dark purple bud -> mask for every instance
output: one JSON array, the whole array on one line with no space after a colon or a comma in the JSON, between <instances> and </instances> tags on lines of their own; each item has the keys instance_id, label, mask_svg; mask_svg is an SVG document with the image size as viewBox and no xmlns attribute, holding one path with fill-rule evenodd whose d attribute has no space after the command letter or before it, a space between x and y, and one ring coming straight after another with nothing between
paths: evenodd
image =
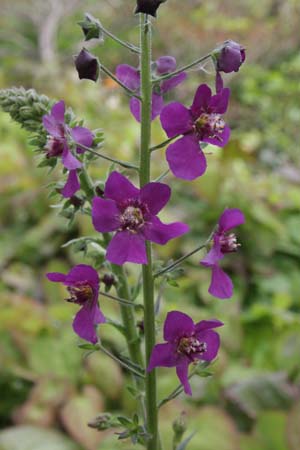
<instances>
[{"instance_id":1,"label":"dark purple bud","mask_svg":"<svg viewBox=\"0 0 300 450\"><path fill-rule=\"evenodd\" d=\"M242 65L246 57L245 48L239 44L231 40L229 40L224 42L222 46L216 49L213 53L213 58L215 62L217 71L221 71L226 73L235 72L239 71L240 66Z\"/></svg>"},{"instance_id":2,"label":"dark purple bud","mask_svg":"<svg viewBox=\"0 0 300 450\"><path fill-rule=\"evenodd\" d=\"M79 208L79 207L83 206L84 202L83 200L75 195L73 195L73 196L69 198L70 205L71 203L75 208Z\"/></svg>"},{"instance_id":3,"label":"dark purple bud","mask_svg":"<svg viewBox=\"0 0 300 450\"><path fill-rule=\"evenodd\" d=\"M117 280L115 276L111 273L105 273L101 279L101 280L105 285L106 289L107 287L108 289L117 284Z\"/></svg>"},{"instance_id":4,"label":"dark purple bud","mask_svg":"<svg viewBox=\"0 0 300 450\"><path fill-rule=\"evenodd\" d=\"M83 48L75 60L75 66L78 73L80 79L88 79L96 82L99 76L99 64L97 58L85 49Z\"/></svg>"},{"instance_id":5,"label":"dark purple bud","mask_svg":"<svg viewBox=\"0 0 300 450\"><path fill-rule=\"evenodd\" d=\"M140 13L148 14L154 17L156 17L156 12L159 7L161 3L165 2L167 0L137 0L137 5L135 10L135 14Z\"/></svg>"},{"instance_id":6,"label":"dark purple bud","mask_svg":"<svg viewBox=\"0 0 300 450\"><path fill-rule=\"evenodd\" d=\"M87 41L91 39L103 39L103 35L101 25L98 19L95 19L92 15L88 14L85 14L85 19L82 21L77 23L79 24L82 29L82 30L84 34L86 42Z\"/></svg>"}]
</instances>

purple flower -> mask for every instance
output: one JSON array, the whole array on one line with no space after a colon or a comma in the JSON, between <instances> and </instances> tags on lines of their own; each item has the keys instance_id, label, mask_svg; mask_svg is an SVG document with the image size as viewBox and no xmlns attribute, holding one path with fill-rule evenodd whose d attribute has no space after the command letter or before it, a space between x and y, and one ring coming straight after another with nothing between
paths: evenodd
<instances>
[{"instance_id":1,"label":"purple flower","mask_svg":"<svg viewBox=\"0 0 300 450\"><path fill-rule=\"evenodd\" d=\"M79 79L87 79L91 80L95 82L98 80L99 74L99 64L97 58L92 54L84 48L80 52L75 59L75 66L79 76Z\"/></svg>"},{"instance_id":2,"label":"purple flower","mask_svg":"<svg viewBox=\"0 0 300 450\"><path fill-rule=\"evenodd\" d=\"M137 5L135 10L135 14L140 13L148 14L154 16L152 17L156 17L156 12L159 7L161 3L165 2L167 0L137 0Z\"/></svg>"},{"instance_id":3,"label":"purple flower","mask_svg":"<svg viewBox=\"0 0 300 450\"><path fill-rule=\"evenodd\" d=\"M236 42L231 40L228 40L223 43L223 45L216 50L213 54L216 61L216 68L218 72L222 72L229 73L234 71L238 72L240 67L246 59L246 55L245 48Z\"/></svg>"},{"instance_id":4,"label":"purple flower","mask_svg":"<svg viewBox=\"0 0 300 450\"><path fill-rule=\"evenodd\" d=\"M89 129L78 126L71 128L64 122L65 108L65 103L61 100L52 107L50 114L44 115L43 118L43 125L49 134L46 149L46 155L48 158L53 157L61 157L64 167L69 170L69 173L67 181L61 192L65 198L71 198L80 187L80 186L77 174L77 170L81 168L82 164L72 153L69 147L68 140L71 139L79 144L89 147L92 145L93 139L93 134ZM77 146L76 150L78 154L85 152Z\"/></svg>"},{"instance_id":5,"label":"purple flower","mask_svg":"<svg viewBox=\"0 0 300 450\"><path fill-rule=\"evenodd\" d=\"M147 370L148 372L152 370L156 367L176 367L177 376L184 387L185 394L192 395L192 393L188 378L188 370L189 364L196 362L200 360L209 361L213 360L216 356L218 352L220 344L220 339L219 334L211 330L224 324L217 320L204 320L194 324L193 320L187 315L178 311L172 311L168 313L164 326L164 337L165 343L154 345Z\"/></svg>"},{"instance_id":6,"label":"purple flower","mask_svg":"<svg viewBox=\"0 0 300 450\"><path fill-rule=\"evenodd\" d=\"M163 94L174 88L186 79L187 75L184 71L181 73L161 82L159 82L154 85L152 97L152 113L151 117L153 121L160 113L164 105L163 98ZM117 66L116 73L117 78L128 88L138 94L140 91L140 70L131 66L126 64ZM163 56L156 60L156 61L153 65L153 72L152 74L153 78L158 78L163 75L173 72L176 68L176 59L171 56ZM140 122L140 113L141 115L140 101L133 96L130 101L130 108L131 112L137 121Z\"/></svg>"},{"instance_id":7,"label":"purple flower","mask_svg":"<svg viewBox=\"0 0 300 450\"><path fill-rule=\"evenodd\" d=\"M219 266L219 261L223 258L226 253L236 252L239 246L236 237L234 233L228 233L231 229L244 223L245 219L243 213L238 209L225 209L218 222L218 228L213 237L213 246L207 255L201 262L201 265L212 268L212 276L210 285L208 290L210 294L221 299L231 298L233 291L233 285L230 278Z\"/></svg>"},{"instance_id":8,"label":"purple flower","mask_svg":"<svg viewBox=\"0 0 300 450\"><path fill-rule=\"evenodd\" d=\"M112 263L119 265L123 265L126 261L141 264L147 264L147 259L145 241L148 240L162 245L166 244L169 240L182 235L189 230L188 225L179 222L168 224L163 224L157 216L158 212L165 206L169 199L171 194L171 189L165 184L153 182L144 185L142 189L138 189L125 177L117 172L112 172L109 177L106 183L104 193L104 198L97 197L93 198L92 215L93 225L97 231L103 233L116 231L107 249L106 257Z\"/></svg>"},{"instance_id":9,"label":"purple flower","mask_svg":"<svg viewBox=\"0 0 300 450\"><path fill-rule=\"evenodd\" d=\"M222 89L217 95L212 95L211 89L205 83L198 87L191 107L187 108L183 105L177 102L173 102L169 104L163 109L160 117L162 126L166 132L168 137L172 138L182 134L184 136L168 146L166 155L169 166L175 176L187 180L192 180L204 174L206 167L206 158L199 144L200 141L208 143L222 147L226 145L230 136L230 130L223 120L222 116L227 110L230 93L228 88Z\"/></svg>"},{"instance_id":10,"label":"purple flower","mask_svg":"<svg viewBox=\"0 0 300 450\"><path fill-rule=\"evenodd\" d=\"M53 282L60 282L67 286L70 296L66 301L78 304L82 307L81 308L74 318L73 324L73 328L76 334L83 339L95 344L98 340L95 327L97 324L104 323L106 320L98 305L99 281L98 275L95 269L88 265L81 264L73 267L67 275L55 272L47 274L47 278Z\"/></svg>"}]
</instances>

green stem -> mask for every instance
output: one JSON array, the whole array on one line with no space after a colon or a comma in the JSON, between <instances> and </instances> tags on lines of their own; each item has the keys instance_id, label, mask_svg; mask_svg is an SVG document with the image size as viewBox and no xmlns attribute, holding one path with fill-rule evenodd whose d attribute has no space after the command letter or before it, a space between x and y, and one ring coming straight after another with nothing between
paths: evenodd
<instances>
[{"instance_id":1,"label":"green stem","mask_svg":"<svg viewBox=\"0 0 300 450\"><path fill-rule=\"evenodd\" d=\"M207 246L211 240L215 231L215 227L214 229L211 233L206 241L195 249L188 253L184 255L171 264L159 271L154 274L154 278L156 278L172 270L179 265L188 258Z\"/></svg>"},{"instance_id":2,"label":"green stem","mask_svg":"<svg viewBox=\"0 0 300 450\"><path fill-rule=\"evenodd\" d=\"M141 378L144 378L144 374L140 371L136 370L134 367L127 364L121 359L119 358L104 347L100 344L99 345L99 349L108 356L119 364L123 367L125 368L129 371L134 375Z\"/></svg>"},{"instance_id":3,"label":"green stem","mask_svg":"<svg viewBox=\"0 0 300 450\"><path fill-rule=\"evenodd\" d=\"M126 305L133 308L142 308L143 310L143 306L142 304L138 304L128 300L118 297L112 295L102 291L101 291L98 293L102 296L106 297L119 303L122 304Z\"/></svg>"},{"instance_id":4,"label":"green stem","mask_svg":"<svg viewBox=\"0 0 300 450\"><path fill-rule=\"evenodd\" d=\"M85 193L89 201L90 200L95 196L93 195L95 195L93 182L92 181L87 171L85 166L83 165L80 171L79 177L80 179L81 185L81 189L84 190Z\"/></svg>"},{"instance_id":5,"label":"green stem","mask_svg":"<svg viewBox=\"0 0 300 450\"><path fill-rule=\"evenodd\" d=\"M140 60L141 74L141 94L142 98L141 113L140 157L140 188L150 181L150 157L151 121L151 99L152 95L151 76L151 26L150 19L147 15L141 14L140 26L141 56ZM152 350L155 344L155 318L154 291L152 271L152 258L151 243L147 241L146 246L148 264L143 266L142 270L143 280L144 316L145 345L146 365L148 365ZM156 372L154 370L146 374L146 401L147 423L147 430L150 436L147 442L147 450L157 450L159 445L158 438L158 420L156 394Z\"/></svg>"},{"instance_id":6,"label":"green stem","mask_svg":"<svg viewBox=\"0 0 300 450\"><path fill-rule=\"evenodd\" d=\"M117 78L110 70L100 63L98 62L100 70L101 70L105 73L119 85L131 96L135 97L140 100L141 100L141 97L133 91L130 89Z\"/></svg>"},{"instance_id":7,"label":"green stem","mask_svg":"<svg viewBox=\"0 0 300 450\"><path fill-rule=\"evenodd\" d=\"M168 139L157 145L150 148L150 152L151 152L155 151L164 147L178 137L180 135L175 135L177 136L174 136Z\"/></svg>"},{"instance_id":8,"label":"green stem","mask_svg":"<svg viewBox=\"0 0 300 450\"><path fill-rule=\"evenodd\" d=\"M80 144L76 142L76 146L97 156L101 158L119 165L127 169L133 169L138 171L139 169L140 168L136 165L123 161L113 158L98 152L84 145Z\"/></svg>"},{"instance_id":9,"label":"green stem","mask_svg":"<svg viewBox=\"0 0 300 450\"><path fill-rule=\"evenodd\" d=\"M169 79L185 71L194 67L208 59L211 58L211 53L208 54L198 59L187 65L180 68L173 72L163 75L160 77L156 79L154 79L153 78L152 83L162 82L161 81Z\"/></svg>"}]
</instances>

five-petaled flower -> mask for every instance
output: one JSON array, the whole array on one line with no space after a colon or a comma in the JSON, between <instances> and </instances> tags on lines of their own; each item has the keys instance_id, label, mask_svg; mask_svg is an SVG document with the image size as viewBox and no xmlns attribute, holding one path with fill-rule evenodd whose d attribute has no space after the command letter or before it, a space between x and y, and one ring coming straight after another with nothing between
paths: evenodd
<instances>
[{"instance_id":1,"label":"five-petaled flower","mask_svg":"<svg viewBox=\"0 0 300 450\"><path fill-rule=\"evenodd\" d=\"M204 320L194 324L193 320L187 315L178 311L172 311L168 313L164 326L164 340L168 342L154 345L147 370L148 372L157 367L176 367L177 375L184 388L185 394L192 395L188 377L188 370L189 364L196 362L200 360L209 361L213 360L216 356L218 352L220 344L219 334L211 329L224 325L219 320Z\"/></svg>"},{"instance_id":2,"label":"five-petaled flower","mask_svg":"<svg viewBox=\"0 0 300 450\"><path fill-rule=\"evenodd\" d=\"M79 144L89 147L93 144L93 133L88 129L83 127L77 126L73 128L69 127L65 122L64 118L65 112L65 103L61 100L52 107L50 114L44 115L43 118L43 124L49 135L45 150L47 158L54 157L61 157L63 166L70 171L69 173L67 181L61 192L64 197L67 198L72 197L80 187L77 172L82 166L82 164L72 153L69 146L69 139ZM85 152L77 146L76 150L78 154Z\"/></svg>"},{"instance_id":3,"label":"five-petaled flower","mask_svg":"<svg viewBox=\"0 0 300 450\"><path fill-rule=\"evenodd\" d=\"M168 146L166 154L168 163L171 170L176 177L188 180L192 180L204 174L206 167L206 158L198 142L203 142L212 144L221 147L226 145L230 136L230 130L223 120L222 116L227 110L230 93L228 88L223 89L215 95L212 95L211 89L204 83L198 87L191 107L187 108L179 102L173 102L169 104L163 109L160 117L162 126L170 139L179 135L183 136Z\"/></svg>"},{"instance_id":4,"label":"five-petaled flower","mask_svg":"<svg viewBox=\"0 0 300 450\"><path fill-rule=\"evenodd\" d=\"M152 108L151 117L153 121L160 113L164 105L163 98L163 94L169 91L185 80L187 76L185 71L170 78L154 84L152 96ZM139 69L126 64L122 64L116 67L116 77L127 87L139 95L141 81L140 76L140 71ZM171 56L164 56L157 59L153 65L152 75L154 79L166 74L172 73L176 68L176 59ZM141 106L140 101L133 96L130 101L130 110L135 119L140 122L141 118Z\"/></svg>"},{"instance_id":5,"label":"five-petaled flower","mask_svg":"<svg viewBox=\"0 0 300 450\"><path fill-rule=\"evenodd\" d=\"M165 224L161 222L157 215L160 210L164 207L169 200L171 193L171 189L165 184L154 182L149 183L145 185L140 189L137 188L125 177L116 171L111 173L106 183L104 193L104 198L97 197L93 198L92 215L93 225L97 231L103 233L116 231L107 249L106 258L112 263L119 265L129 262L141 264L147 264L147 258L145 241L148 240L162 245L166 244L169 240L179 236L189 231L188 225L180 222Z\"/></svg>"},{"instance_id":6,"label":"five-petaled flower","mask_svg":"<svg viewBox=\"0 0 300 450\"><path fill-rule=\"evenodd\" d=\"M225 210L220 217L217 230L213 236L213 246L206 256L201 262L202 265L212 269L212 273L211 282L208 290L210 294L218 298L224 299L232 297L233 292L233 285L230 278L219 266L219 261L223 258L226 253L236 252L239 246L236 237L234 233L228 233L231 229L244 223L245 219L243 213L238 209L225 209Z\"/></svg>"},{"instance_id":7,"label":"five-petaled flower","mask_svg":"<svg viewBox=\"0 0 300 450\"><path fill-rule=\"evenodd\" d=\"M66 301L78 304L82 307L77 313L73 322L73 328L76 334L83 339L84 339L94 344L98 341L95 325L106 322L106 320L98 305L99 283L99 278L95 269L88 265L80 264L75 266L66 274L56 272L48 273L47 278L53 282L60 282L64 284L69 292L70 296Z\"/></svg>"}]
</instances>

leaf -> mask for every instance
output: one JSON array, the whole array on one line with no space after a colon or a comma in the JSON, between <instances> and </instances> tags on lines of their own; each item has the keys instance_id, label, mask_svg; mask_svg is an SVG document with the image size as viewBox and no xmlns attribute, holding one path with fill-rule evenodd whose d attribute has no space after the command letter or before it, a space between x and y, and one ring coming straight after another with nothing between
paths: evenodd
<instances>
[{"instance_id":1,"label":"leaf","mask_svg":"<svg viewBox=\"0 0 300 450\"><path fill-rule=\"evenodd\" d=\"M192 438L195 436L196 432L191 433L184 441L182 441L176 448L176 450L185 450L187 447Z\"/></svg>"},{"instance_id":2,"label":"leaf","mask_svg":"<svg viewBox=\"0 0 300 450\"><path fill-rule=\"evenodd\" d=\"M4 430L0 432L0 449L3 450L79 450L79 447L63 434L57 431L31 426L17 426Z\"/></svg>"},{"instance_id":3,"label":"leaf","mask_svg":"<svg viewBox=\"0 0 300 450\"><path fill-rule=\"evenodd\" d=\"M82 394L76 396L70 399L64 406L60 414L63 424L66 429L73 438L76 441L82 445L85 450L94 450L98 447L100 442L103 438L103 435L96 430L93 430L87 426L88 422L100 412L104 410L104 404L102 396L94 386L85 386Z\"/></svg>"}]
</instances>

